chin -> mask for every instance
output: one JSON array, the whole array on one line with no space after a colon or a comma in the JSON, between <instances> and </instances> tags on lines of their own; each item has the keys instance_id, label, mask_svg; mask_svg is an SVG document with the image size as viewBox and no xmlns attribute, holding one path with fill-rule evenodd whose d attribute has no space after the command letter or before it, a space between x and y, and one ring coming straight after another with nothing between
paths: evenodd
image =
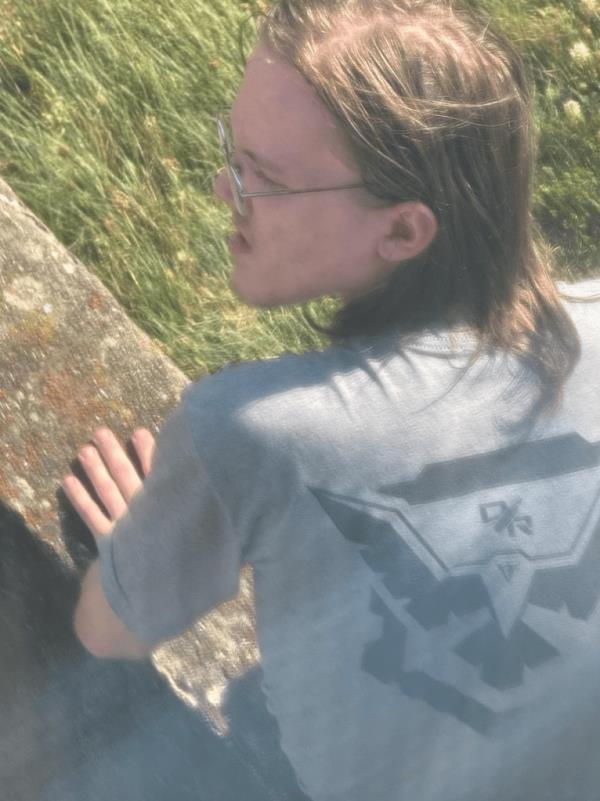
<instances>
[{"instance_id":1,"label":"chin","mask_svg":"<svg viewBox=\"0 0 600 801\"><path fill-rule=\"evenodd\" d=\"M325 291L311 291L307 289L303 290L298 286L294 292L294 287L279 287L273 286L273 282L265 281L261 283L243 279L250 279L250 275L234 270L230 282L230 286L236 297L248 305L260 308L270 309L304 303L317 298L327 296Z\"/></svg>"},{"instance_id":2,"label":"chin","mask_svg":"<svg viewBox=\"0 0 600 801\"><path fill-rule=\"evenodd\" d=\"M234 281L231 281L231 288L236 297L241 301L250 306L268 309L284 305L288 302L287 301L278 299L268 292L261 292L259 287L247 287L241 286Z\"/></svg>"}]
</instances>

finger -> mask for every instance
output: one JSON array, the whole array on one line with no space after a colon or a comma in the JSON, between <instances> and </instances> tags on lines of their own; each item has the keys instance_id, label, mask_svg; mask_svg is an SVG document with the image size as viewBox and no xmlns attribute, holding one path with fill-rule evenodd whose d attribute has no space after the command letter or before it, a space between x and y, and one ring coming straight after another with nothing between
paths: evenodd
<instances>
[{"instance_id":1,"label":"finger","mask_svg":"<svg viewBox=\"0 0 600 801\"><path fill-rule=\"evenodd\" d=\"M113 524L111 520L104 514L98 505L89 494L81 482L73 475L68 475L63 479L62 486L65 493L84 522L95 536L102 536L107 534L111 531Z\"/></svg>"},{"instance_id":2,"label":"finger","mask_svg":"<svg viewBox=\"0 0 600 801\"><path fill-rule=\"evenodd\" d=\"M134 465L117 438L111 430L106 428L102 428L94 432L93 440L100 453L109 473L126 503L129 504L134 494L140 489L142 482Z\"/></svg>"},{"instance_id":3,"label":"finger","mask_svg":"<svg viewBox=\"0 0 600 801\"><path fill-rule=\"evenodd\" d=\"M95 447L87 446L78 453L78 458L98 495L112 519L117 521L127 510L127 504L116 482L109 472L103 460Z\"/></svg>"},{"instance_id":4,"label":"finger","mask_svg":"<svg viewBox=\"0 0 600 801\"><path fill-rule=\"evenodd\" d=\"M146 429L140 428L135 431L131 438L141 463L143 475L147 476L151 469L155 451L156 445L155 439L151 432Z\"/></svg>"}]
</instances>

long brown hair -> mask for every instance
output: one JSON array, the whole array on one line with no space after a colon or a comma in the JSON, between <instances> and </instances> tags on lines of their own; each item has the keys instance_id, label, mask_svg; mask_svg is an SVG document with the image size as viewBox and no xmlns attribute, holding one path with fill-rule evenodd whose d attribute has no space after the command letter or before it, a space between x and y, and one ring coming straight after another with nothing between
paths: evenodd
<instances>
[{"instance_id":1,"label":"long brown hair","mask_svg":"<svg viewBox=\"0 0 600 801\"><path fill-rule=\"evenodd\" d=\"M520 54L502 34L494 30L487 16L447 0L276 0L267 14L258 19L258 39L303 74L332 114L368 188L363 203L387 205L418 200L436 214L439 230L430 247L413 260L401 263L384 283L341 307L329 327L311 324L334 339L380 333L392 327L403 333L413 333L457 313L479 334L479 351L492 346L513 352L530 363L539 377L542 397L537 409L552 407L560 400L562 386L580 357L580 342L574 325L562 305L552 277L554 255L532 220L532 199L537 140L532 111L532 91Z\"/></svg>"}]
</instances>

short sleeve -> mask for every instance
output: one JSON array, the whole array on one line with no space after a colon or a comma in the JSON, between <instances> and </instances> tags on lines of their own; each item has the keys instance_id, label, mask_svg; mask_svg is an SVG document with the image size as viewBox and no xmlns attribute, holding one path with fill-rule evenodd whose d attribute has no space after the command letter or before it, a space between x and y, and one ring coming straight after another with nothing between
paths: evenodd
<instances>
[{"instance_id":1,"label":"short sleeve","mask_svg":"<svg viewBox=\"0 0 600 801\"><path fill-rule=\"evenodd\" d=\"M241 548L224 505L215 490L193 440L184 406L181 402L167 418L158 435L152 469L139 492L135 495L125 516L116 523L110 535L100 539L99 548L103 589L112 608L128 629L148 645L175 636L191 626L195 620L220 603L233 597L238 593Z\"/></svg>"}]
</instances>

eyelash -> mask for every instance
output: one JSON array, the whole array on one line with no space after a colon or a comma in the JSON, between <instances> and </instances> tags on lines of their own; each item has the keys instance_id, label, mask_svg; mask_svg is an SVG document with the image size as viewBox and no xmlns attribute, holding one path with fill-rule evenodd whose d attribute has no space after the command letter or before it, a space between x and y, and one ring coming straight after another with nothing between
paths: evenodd
<instances>
[{"instance_id":1,"label":"eyelash","mask_svg":"<svg viewBox=\"0 0 600 801\"><path fill-rule=\"evenodd\" d=\"M278 184L270 179L259 170L254 170L255 175L259 178L265 180L272 185L277 186ZM234 163L234 167L238 170L240 174L243 174L243 167L238 163Z\"/></svg>"}]
</instances>

